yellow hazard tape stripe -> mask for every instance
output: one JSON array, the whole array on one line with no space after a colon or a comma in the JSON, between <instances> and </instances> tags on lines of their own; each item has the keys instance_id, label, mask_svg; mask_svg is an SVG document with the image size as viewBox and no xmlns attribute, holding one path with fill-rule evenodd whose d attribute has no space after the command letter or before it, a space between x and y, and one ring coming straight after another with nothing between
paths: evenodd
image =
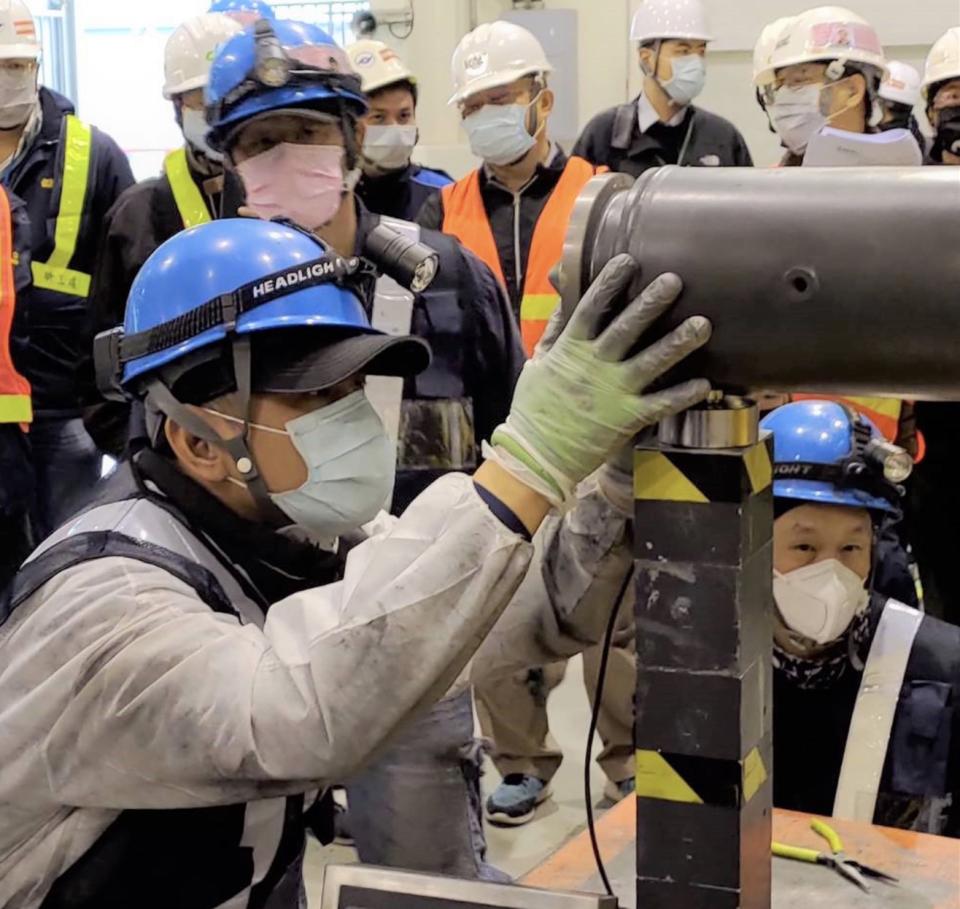
<instances>
[{"instance_id":1,"label":"yellow hazard tape stripe","mask_svg":"<svg viewBox=\"0 0 960 909\"><path fill-rule=\"evenodd\" d=\"M694 804L703 804L703 799L690 787L659 752L646 750L636 750L636 796L661 800Z\"/></svg>"},{"instance_id":2,"label":"yellow hazard tape stripe","mask_svg":"<svg viewBox=\"0 0 960 909\"><path fill-rule=\"evenodd\" d=\"M695 502L704 503L709 501L699 488L686 477L667 456L658 451L636 451L634 461L634 498L644 500Z\"/></svg>"},{"instance_id":3,"label":"yellow hazard tape stripe","mask_svg":"<svg viewBox=\"0 0 960 909\"><path fill-rule=\"evenodd\" d=\"M754 747L743 762L743 799L744 805L750 801L768 779L767 771L761 755L758 749Z\"/></svg>"},{"instance_id":4,"label":"yellow hazard tape stripe","mask_svg":"<svg viewBox=\"0 0 960 909\"><path fill-rule=\"evenodd\" d=\"M743 459L748 474L753 492L758 493L770 486L772 479L772 466L768 449L765 442L759 442L744 454Z\"/></svg>"}]
</instances>

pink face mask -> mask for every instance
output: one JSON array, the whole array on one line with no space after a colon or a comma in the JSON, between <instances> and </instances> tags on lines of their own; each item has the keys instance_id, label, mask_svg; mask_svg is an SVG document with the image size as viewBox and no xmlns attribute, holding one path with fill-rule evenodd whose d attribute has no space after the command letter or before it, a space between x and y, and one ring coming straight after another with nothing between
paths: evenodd
<instances>
[{"instance_id":1,"label":"pink face mask","mask_svg":"<svg viewBox=\"0 0 960 909\"><path fill-rule=\"evenodd\" d=\"M246 190L246 204L260 216L267 219L284 217L309 230L325 225L334 217L341 203L344 191L344 176L342 166L344 150L341 146L282 143L237 165Z\"/></svg>"}]
</instances>

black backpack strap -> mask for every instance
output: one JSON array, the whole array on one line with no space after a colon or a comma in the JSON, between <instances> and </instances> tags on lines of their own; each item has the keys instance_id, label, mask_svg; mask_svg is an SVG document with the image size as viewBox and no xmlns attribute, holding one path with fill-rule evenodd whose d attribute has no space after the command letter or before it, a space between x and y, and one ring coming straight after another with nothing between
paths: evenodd
<instances>
[{"instance_id":1,"label":"black backpack strap","mask_svg":"<svg viewBox=\"0 0 960 909\"><path fill-rule=\"evenodd\" d=\"M60 573L82 563L103 558L119 557L132 559L161 568L191 587L209 608L215 612L230 615L240 620L240 616L229 600L220 583L210 570L168 549L113 531L92 531L77 534L53 546L34 559L26 563L0 597L0 627L4 624L16 608L33 595L41 587Z\"/></svg>"}]
</instances>

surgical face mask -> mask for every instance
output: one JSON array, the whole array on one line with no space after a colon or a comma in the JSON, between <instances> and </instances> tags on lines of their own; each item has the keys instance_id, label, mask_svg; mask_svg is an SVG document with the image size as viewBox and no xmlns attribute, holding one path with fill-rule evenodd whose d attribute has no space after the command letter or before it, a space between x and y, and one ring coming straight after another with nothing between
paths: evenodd
<instances>
[{"instance_id":1,"label":"surgical face mask","mask_svg":"<svg viewBox=\"0 0 960 909\"><path fill-rule=\"evenodd\" d=\"M775 601L782 620L788 629L817 644L826 644L840 639L854 619L868 604L869 594L859 576L836 559L827 559L784 574L774 571L773 589Z\"/></svg>"},{"instance_id":2,"label":"surgical face mask","mask_svg":"<svg viewBox=\"0 0 960 909\"><path fill-rule=\"evenodd\" d=\"M223 155L210 147L205 139L209 128L202 111L191 108L184 107L181 114L182 124L182 132L187 143L194 149L202 154L211 161L219 163L223 161Z\"/></svg>"},{"instance_id":3,"label":"surgical face mask","mask_svg":"<svg viewBox=\"0 0 960 909\"><path fill-rule=\"evenodd\" d=\"M347 189L343 169L344 148L334 145L312 145L281 143L265 152L239 163L237 169L244 183L247 205L258 215L267 219L283 217L306 229L311 230L329 223L338 210Z\"/></svg>"},{"instance_id":4,"label":"surgical face mask","mask_svg":"<svg viewBox=\"0 0 960 909\"><path fill-rule=\"evenodd\" d=\"M34 69L0 69L0 129L11 129L21 125L25 122L37 100L37 75Z\"/></svg>"},{"instance_id":5,"label":"surgical face mask","mask_svg":"<svg viewBox=\"0 0 960 909\"><path fill-rule=\"evenodd\" d=\"M786 147L795 154L802 154L811 138L827 124L828 118L821 112L821 100L822 86L817 84L798 87L783 86L776 90L773 102L767 109L775 129Z\"/></svg>"},{"instance_id":6,"label":"surgical face mask","mask_svg":"<svg viewBox=\"0 0 960 909\"><path fill-rule=\"evenodd\" d=\"M675 57L670 60L673 73L672 78L660 84L672 101L681 106L686 106L703 91L705 82L706 72L704 59L699 54L689 54Z\"/></svg>"},{"instance_id":7,"label":"surgical face mask","mask_svg":"<svg viewBox=\"0 0 960 909\"><path fill-rule=\"evenodd\" d=\"M413 151L418 139L418 130L416 125L370 125L366 129L362 150L364 170L373 173L402 170L409 165Z\"/></svg>"},{"instance_id":8,"label":"surgical face mask","mask_svg":"<svg viewBox=\"0 0 960 909\"><path fill-rule=\"evenodd\" d=\"M945 150L955 155L960 155L960 107L952 107L939 110L938 115L938 122L933 146L931 150L931 157L936 161L942 161L942 155Z\"/></svg>"},{"instance_id":9,"label":"surgical face mask","mask_svg":"<svg viewBox=\"0 0 960 909\"><path fill-rule=\"evenodd\" d=\"M466 117L462 122L467 133L472 152L490 164L504 166L517 162L526 155L535 144L536 138L527 130L526 119L528 108L537 102L537 98L529 105L514 104L502 105L487 105Z\"/></svg>"},{"instance_id":10,"label":"surgical face mask","mask_svg":"<svg viewBox=\"0 0 960 909\"><path fill-rule=\"evenodd\" d=\"M288 421L283 430L251 423L251 427L263 431L288 436L307 467L307 478L301 486L293 490L269 494L272 501L293 523L320 538L332 538L357 529L375 517L387 504L395 483L396 452L377 414L363 392L359 390L333 403ZM243 422L211 410L210 412L234 422Z\"/></svg>"}]
</instances>

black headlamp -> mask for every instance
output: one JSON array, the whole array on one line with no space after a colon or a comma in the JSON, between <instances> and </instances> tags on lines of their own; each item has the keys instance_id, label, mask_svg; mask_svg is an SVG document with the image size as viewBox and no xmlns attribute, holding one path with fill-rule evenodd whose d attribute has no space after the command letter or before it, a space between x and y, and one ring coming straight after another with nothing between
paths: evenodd
<instances>
[{"instance_id":1,"label":"black headlamp","mask_svg":"<svg viewBox=\"0 0 960 909\"><path fill-rule=\"evenodd\" d=\"M262 19L254 24L255 57L253 66L243 81L217 102L207 107L206 118L209 123L218 123L229 110L246 97L264 88L277 89L290 85L315 85L321 78L332 89L341 88L362 98L363 94L359 75L338 71L336 59L331 55L329 68L308 64L291 56L280 42L270 20Z\"/></svg>"}]
</instances>

